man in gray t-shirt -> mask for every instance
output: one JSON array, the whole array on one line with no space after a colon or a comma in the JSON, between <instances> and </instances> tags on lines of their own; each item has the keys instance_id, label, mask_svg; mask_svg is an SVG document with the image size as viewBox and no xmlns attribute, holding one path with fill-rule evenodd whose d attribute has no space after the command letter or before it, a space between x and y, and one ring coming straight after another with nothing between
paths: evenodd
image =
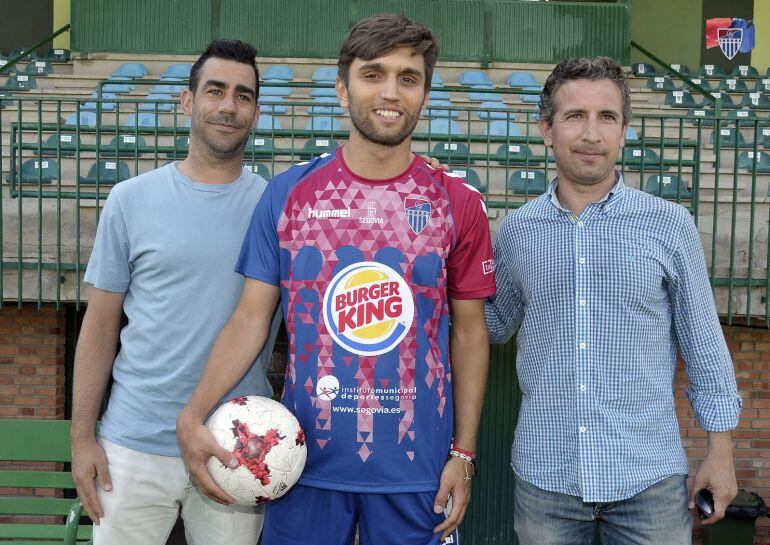
<instances>
[{"instance_id":1,"label":"man in gray t-shirt","mask_svg":"<svg viewBox=\"0 0 770 545\"><path fill-rule=\"evenodd\" d=\"M263 517L255 508L221 505L204 496L191 481L180 456L175 433L176 419L197 383L214 340L236 306L244 279L233 269L250 217L267 182L241 166L246 140L257 119L258 76L254 47L235 40L216 40L192 67L189 87L181 97L184 112L191 117L189 157L115 186L105 204L85 280L93 285L76 352L72 428L73 473L83 505L94 522L95 545L163 545L181 508L189 543L255 545ZM228 395L272 395L265 373L280 320L277 313L269 327L268 343L241 381ZM96 436L96 425L110 376L114 379L109 400ZM121 329L121 314L125 313L129 323ZM121 348L115 356L119 335Z\"/></svg>"}]
</instances>

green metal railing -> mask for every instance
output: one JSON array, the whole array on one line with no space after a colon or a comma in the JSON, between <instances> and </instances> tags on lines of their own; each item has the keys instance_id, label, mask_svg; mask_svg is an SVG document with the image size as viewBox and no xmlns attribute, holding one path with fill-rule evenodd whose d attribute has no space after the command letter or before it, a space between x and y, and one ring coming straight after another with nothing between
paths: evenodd
<instances>
[{"instance_id":1,"label":"green metal railing","mask_svg":"<svg viewBox=\"0 0 770 545\"><path fill-rule=\"evenodd\" d=\"M24 50L13 58L10 58L6 64L0 67L0 75L3 75L9 72L11 68L28 55L37 51L37 49L50 42L60 35L70 30L70 25L68 23L55 31L50 35L41 40L32 46Z\"/></svg>"},{"instance_id":2,"label":"green metal railing","mask_svg":"<svg viewBox=\"0 0 770 545\"><path fill-rule=\"evenodd\" d=\"M74 99L38 97L3 98L0 110L0 171L5 185L0 198L0 271L5 280L0 286L0 298L6 303L82 301L81 284L101 208L114 183L110 181L123 168L131 177L187 155L185 141L189 133L177 99L151 102L132 96L128 98ZM721 134L729 120L712 114L692 119L673 110L637 115L633 123L639 140L629 141L618 165L629 185L661 195L688 208L701 229L710 276L720 310L728 323L760 321L770 326L766 298L770 289L767 232L770 213L764 151L760 144L770 130L760 118L740 119L732 141ZM429 106L430 117L420 120L413 139L413 150L435 156L464 176L484 194L493 219L528 202L543 190L544 181L555 175L554 160L537 129L535 109L528 107L494 109L467 102L463 105ZM274 117L281 125L252 131L243 160L268 178L300 160L309 159L346 140L349 122L340 109L325 115L330 123L320 128L311 126L310 108L332 107L305 99L270 102L266 96L261 109L286 108ZM128 123L141 108L161 121L146 127ZM488 134L481 116L499 117L508 132ZM93 178L86 175L97 160L110 160L112 171L96 169ZM435 134L436 127L452 121L457 134ZM484 92L475 88L444 87L452 93ZM526 94L520 89L497 89L488 92ZM160 80L133 80L132 84L153 85ZM71 126L64 122L65 117L75 116ZM309 84L296 83L285 86L301 88ZM712 131L721 136L711 144Z\"/></svg>"}]
</instances>

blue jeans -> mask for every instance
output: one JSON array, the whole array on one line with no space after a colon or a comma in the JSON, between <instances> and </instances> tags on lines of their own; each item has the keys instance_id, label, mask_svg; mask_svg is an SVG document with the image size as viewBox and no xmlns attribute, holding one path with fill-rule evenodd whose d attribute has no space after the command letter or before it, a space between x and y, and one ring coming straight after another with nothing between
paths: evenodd
<instances>
[{"instance_id":1,"label":"blue jeans","mask_svg":"<svg viewBox=\"0 0 770 545\"><path fill-rule=\"evenodd\" d=\"M618 502L596 503L585 503L578 497L543 490L515 476L514 526L520 545L591 545L596 524L604 545L691 545L692 520L688 507L688 497L685 476L676 475L658 482L633 497Z\"/></svg>"}]
</instances>

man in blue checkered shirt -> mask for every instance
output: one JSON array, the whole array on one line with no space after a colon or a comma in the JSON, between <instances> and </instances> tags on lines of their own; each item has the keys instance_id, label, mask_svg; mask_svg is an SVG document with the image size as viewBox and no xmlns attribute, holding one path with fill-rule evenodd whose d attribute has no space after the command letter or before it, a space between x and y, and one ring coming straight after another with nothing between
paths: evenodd
<instances>
[{"instance_id":1,"label":"man in blue checkered shirt","mask_svg":"<svg viewBox=\"0 0 770 545\"><path fill-rule=\"evenodd\" d=\"M615 166L631 114L628 88L621 67L607 57L567 60L559 64L547 80L541 96L539 125L546 145L552 148L558 174L545 193L505 218L495 241L497 293L487 304L486 315L492 342L505 343L519 327L517 365L523 400L511 456L516 478L514 524L521 545L561 545L590 543L596 524L606 545L681 545L691 543L693 494L704 487L713 493L716 513L704 523L719 521L736 491L730 432L737 424L741 406L730 356L717 317L697 230L687 209L626 186ZM708 432L709 448L688 495L686 480L688 466L679 435L673 388L679 350L691 383L687 393L700 426Z\"/></svg>"}]
</instances>

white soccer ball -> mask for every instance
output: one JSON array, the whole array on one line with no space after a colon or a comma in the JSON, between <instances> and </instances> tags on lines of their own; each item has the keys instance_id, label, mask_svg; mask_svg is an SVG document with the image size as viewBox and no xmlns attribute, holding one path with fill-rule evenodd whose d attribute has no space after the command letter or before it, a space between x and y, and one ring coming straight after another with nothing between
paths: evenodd
<instances>
[{"instance_id":1,"label":"white soccer ball","mask_svg":"<svg viewBox=\"0 0 770 545\"><path fill-rule=\"evenodd\" d=\"M211 416L206 424L222 447L233 453L241 465L235 469L226 468L216 457L211 457L206 466L216 483L233 497L240 505L254 505L268 502L281 497L297 482L303 470L307 455L304 433L294 415L280 403L268 398L259 396L243 396L232 399L220 406Z\"/></svg>"}]
</instances>

